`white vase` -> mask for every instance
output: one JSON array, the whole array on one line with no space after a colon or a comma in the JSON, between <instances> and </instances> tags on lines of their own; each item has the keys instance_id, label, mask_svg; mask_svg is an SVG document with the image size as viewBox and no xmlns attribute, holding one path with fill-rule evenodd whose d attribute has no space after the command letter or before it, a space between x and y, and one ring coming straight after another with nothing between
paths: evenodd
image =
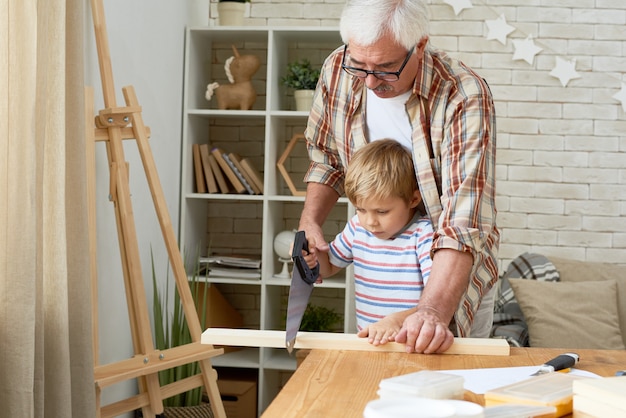
<instances>
[{"instance_id":1,"label":"white vase","mask_svg":"<svg viewBox=\"0 0 626 418\"><path fill-rule=\"evenodd\" d=\"M217 4L218 10L219 24L222 26L239 26L243 25L243 21L245 9L245 3L232 1L222 1Z\"/></svg>"},{"instance_id":2,"label":"white vase","mask_svg":"<svg viewBox=\"0 0 626 418\"><path fill-rule=\"evenodd\" d=\"M296 104L296 111L304 111L308 112L311 110L313 101L314 90L294 90L294 96Z\"/></svg>"}]
</instances>

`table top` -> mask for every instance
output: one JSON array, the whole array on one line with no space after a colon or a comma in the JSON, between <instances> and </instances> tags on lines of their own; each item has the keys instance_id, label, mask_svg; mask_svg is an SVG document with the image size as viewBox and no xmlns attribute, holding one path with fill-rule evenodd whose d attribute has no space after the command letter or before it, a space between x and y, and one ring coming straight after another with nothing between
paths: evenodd
<instances>
[{"instance_id":1,"label":"table top","mask_svg":"<svg viewBox=\"0 0 626 418\"><path fill-rule=\"evenodd\" d=\"M576 352L581 358L576 368L595 373L601 376L613 376L616 371L626 369L626 350L573 350L538 348L511 348L511 356L432 354L428 355L393 352L326 350L315 349L311 351L278 395L262 414L262 418L317 417L362 417L363 411L368 402L378 398L376 393L381 379L424 370L443 370L527 366L539 365L560 354L570 351ZM465 400L484 404L483 396L466 391Z\"/></svg>"}]
</instances>

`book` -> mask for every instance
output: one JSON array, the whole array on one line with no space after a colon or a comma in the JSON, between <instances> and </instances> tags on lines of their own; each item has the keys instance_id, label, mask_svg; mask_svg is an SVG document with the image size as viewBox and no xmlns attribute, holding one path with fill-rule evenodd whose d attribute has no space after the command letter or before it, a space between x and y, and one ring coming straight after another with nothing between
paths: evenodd
<instances>
[{"instance_id":1,"label":"book","mask_svg":"<svg viewBox=\"0 0 626 418\"><path fill-rule=\"evenodd\" d=\"M199 146L200 150L200 154L202 162L203 172L206 183L206 187L209 193L218 193L219 191L218 186L209 161L209 151L208 144L202 144Z\"/></svg>"},{"instance_id":2,"label":"book","mask_svg":"<svg viewBox=\"0 0 626 418\"><path fill-rule=\"evenodd\" d=\"M260 190L262 194L264 190L263 185L263 178L259 171L257 170L248 158L243 158L240 162L242 167L248 174L252 179L255 184Z\"/></svg>"},{"instance_id":3,"label":"book","mask_svg":"<svg viewBox=\"0 0 626 418\"><path fill-rule=\"evenodd\" d=\"M209 165L211 166L212 172L216 180L220 192L225 194L229 193L229 186L226 181L219 165L213 154L209 154Z\"/></svg>"},{"instance_id":4,"label":"book","mask_svg":"<svg viewBox=\"0 0 626 418\"><path fill-rule=\"evenodd\" d=\"M226 177L233 186L235 190L235 192L240 194L246 192L246 189L240 181L234 172L227 163L223 157L223 150L218 147L211 148L212 155L214 156L216 160Z\"/></svg>"},{"instance_id":5,"label":"book","mask_svg":"<svg viewBox=\"0 0 626 418\"><path fill-rule=\"evenodd\" d=\"M250 175L243 168L240 162L242 158L238 154L234 153L229 153L228 156L231 162L236 166L238 170L242 175L247 183L251 188L253 190L253 194L261 194L261 190L256 186L256 184Z\"/></svg>"},{"instance_id":6,"label":"book","mask_svg":"<svg viewBox=\"0 0 626 418\"><path fill-rule=\"evenodd\" d=\"M199 144L192 144L193 163L196 185L196 193L206 193L207 189L204 176Z\"/></svg>"},{"instance_id":7,"label":"book","mask_svg":"<svg viewBox=\"0 0 626 418\"><path fill-rule=\"evenodd\" d=\"M248 193L249 194L255 194L254 190L252 188L241 172L238 167L235 163L229 156L228 154L224 153L223 152L222 156L226 162L230 167L233 171L239 180L243 185Z\"/></svg>"},{"instance_id":8,"label":"book","mask_svg":"<svg viewBox=\"0 0 626 418\"><path fill-rule=\"evenodd\" d=\"M261 279L261 273L260 269L239 268L235 267L219 267L209 266L208 273L208 277L240 278L243 279Z\"/></svg>"},{"instance_id":9,"label":"book","mask_svg":"<svg viewBox=\"0 0 626 418\"><path fill-rule=\"evenodd\" d=\"M232 256L226 256L215 255L207 257L200 257L198 261L201 263L217 264L225 266L237 267L242 268L248 268L257 269L261 267L261 260L257 258L252 258Z\"/></svg>"}]
</instances>

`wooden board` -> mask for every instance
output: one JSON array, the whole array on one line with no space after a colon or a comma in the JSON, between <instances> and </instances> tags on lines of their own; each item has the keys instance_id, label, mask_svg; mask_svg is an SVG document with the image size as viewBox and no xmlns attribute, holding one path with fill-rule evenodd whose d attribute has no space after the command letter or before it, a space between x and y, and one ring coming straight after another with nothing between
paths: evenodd
<instances>
[{"instance_id":1,"label":"wooden board","mask_svg":"<svg viewBox=\"0 0 626 418\"><path fill-rule=\"evenodd\" d=\"M405 352L404 344L392 342L383 345L375 346L371 344L364 338L360 338L355 334L313 332L298 332L294 349L323 349L367 351ZM285 348L285 331L218 328L209 328L202 333L201 344L256 347ZM455 338L453 345L444 354L502 355L507 357L510 353L510 348L505 339Z\"/></svg>"}]
</instances>

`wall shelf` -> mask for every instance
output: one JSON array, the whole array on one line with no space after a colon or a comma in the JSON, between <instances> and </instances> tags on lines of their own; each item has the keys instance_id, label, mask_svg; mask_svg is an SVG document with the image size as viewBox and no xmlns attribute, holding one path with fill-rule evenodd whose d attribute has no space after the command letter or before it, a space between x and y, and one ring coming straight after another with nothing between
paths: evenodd
<instances>
[{"instance_id":1,"label":"wall shelf","mask_svg":"<svg viewBox=\"0 0 626 418\"><path fill-rule=\"evenodd\" d=\"M321 27L192 27L186 29L180 206L180 242L182 251L200 249L203 256L210 251L226 255L237 254L260 257L262 261L261 280L221 278L209 278L244 318L244 327L254 329L283 330L289 280L272 277L283 268L273 249L273 240L278 232L296 228L305 198L292 195L275 165L294 133L303 133L309 112L294 112L293 92L279 83L288 62L306 58L319 67L330 52L341 45L338 29ZM196 193L192 145L206 143L250 159L263 176L264 195ZM260 416L295 369L296 359L284 349L239 349L216 358L212 362L217 367L258 369L258 410ZM211 82L227 83L224 72L224 61L232 55L231 43L235 45L240 54L256 54L262 65L252 80L258 95L251 111L219 110L215 102L206 100L204 96L207 84ZM351 268L315 287L311 302L318 304L331 303L345 320L339 331L352 332L356 331ZM345 198L341 198L324 226L325 237L330 241L341 230L354 211ZM301 178L308 166L306 151L303 146L300 153L293 152L285 163L295 179Z\"/></svg>"}]
</instances>

